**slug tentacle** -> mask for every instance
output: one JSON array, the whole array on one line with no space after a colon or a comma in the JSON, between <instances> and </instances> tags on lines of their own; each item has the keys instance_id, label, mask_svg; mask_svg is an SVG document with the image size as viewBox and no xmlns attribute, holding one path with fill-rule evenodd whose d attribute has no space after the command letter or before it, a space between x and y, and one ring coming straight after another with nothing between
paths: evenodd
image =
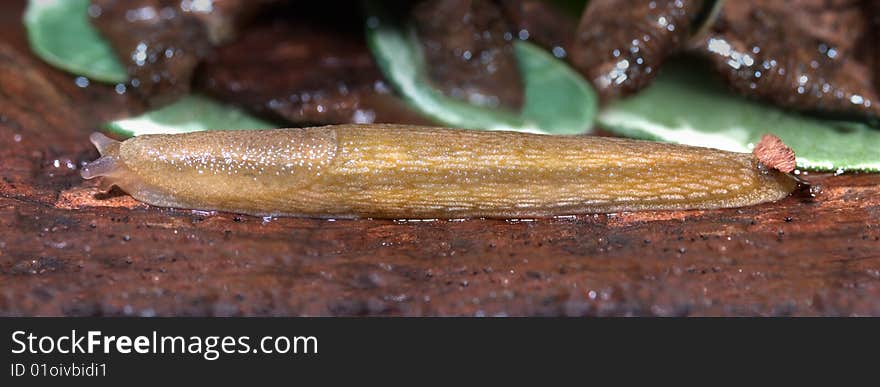
<instances>
[{"instance_id":1,"label":"slug tentacle","mask_svg":"<svg viewBox=\"0 0 880 387\"><path fill-rule=\"evenodd\" d=\"M94 132L89 136L90 140L99 152L101 156L106 156L113 152L118 152L118 147L121 142L114 140L103 134L99 132Z\"/></svg>"},{"instance_id":2,"label":"slug tentacle","mask_svg":"<svg viewBox=\"0 0 880 387\"><path fill-rule=\"evenodd\" d=\"M104 191L108 191L116 182L120 176L131 175L124 169L126 168L120 158L119 153L121 142L112 139L100 133L96 132L90 135L90 139L93 144L101 155L101 157L84 165L81 171L81 176L85 179L91 179L99 177L105 177L99 184L99 188Z\"/></svg>"},{"instance_id":3,"label":"slug tentacle","mask_svg":"<svg viewBox=\"0 0 880 387\"><path fill-rule=\"evenodd\" d=\"M81 169L81 176L85 179L91 179L102 176L110 176L117 167L115 159L111 156L105 156L88 163Z\"/></svg>"},{"instance_id":4,"label":"slug tentacle","mask_svg":"<svg viewBox=\"0 0 880 387\"><path fill-rule=\"evenodd\" d=\"M81 176L85 179L91 179L99 177L105 177L99 183L99 188L103 191L109 191L115 183L115 176L119 170L119 164L115 156L103 156L98 159L83 166L81 172Z\"/></svg>"},{"instance_id":5,"label":"slug tentacle","mask_svg":"<svg viewBox=\"0 0 880 387\"><path fill-rule=\"evenodd\" d=\"M135 137L119 144L97 136L93 140L102 150L102 157L82 170L85 178L100 176L145 203L167 207L227 211L259 215L283 215L344 218L361 217L388 218L459 218L478 217L515 218L624 211L732 208L784 199L797 185L790 176L777 170L789 167L794 158L779 141L766 141L757 154L734 153L711 149L624 139L576 136L555 136L505 132L490 132L393 125L342 125L322 127L255 131L217 131Z\"/></svg>"}]
</instances>

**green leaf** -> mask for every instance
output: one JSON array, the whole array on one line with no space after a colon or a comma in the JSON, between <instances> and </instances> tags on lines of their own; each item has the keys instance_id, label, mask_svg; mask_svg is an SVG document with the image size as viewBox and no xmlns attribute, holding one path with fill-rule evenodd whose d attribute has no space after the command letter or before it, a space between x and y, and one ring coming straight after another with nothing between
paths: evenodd
<instances>
[{"instance_id":1,"label":"green leaf","mask_svg":"<svg viewBox=\"0 0 880 387\"><path fill-rule=\"evenodd\" d=\"M382 72L399 94L416 110L442 124L454 127L490 130L508 130L526 132L558 134L580 134L590 130L597 110L597 97L590 85L577 73L565 64L542 49L527 42L516 41L515 52L523 79L525 90L525 104L520 114L504 110L481 107L447 97L431 86L427 76L424 59L414 33L411 30L392 23L372 1L368 7L373 15L368 18L367 40Z\"/></svg>"},{"instance_id":2,"label":"green leaf","mask_svg":"<svg viewBox=\"0 0 880 387\"><path fill-rule=\"evenodd\" d=\"M279 127L253 117L234 107L222 104L205 97L196 95L190 95L184 97L172 104L136 117L117 120L104 125L105 128L123 136L137 136L147 134L164 134L211 130L267 129Z\"/></svg>"},{"instance_id":3,"label":"green leaf","mask_svg":"<svg viewBox=\"0 0 880 387\"><path fill-rule=\"evenodd\" d=\"M798 168L829 171L880 171L880 130L873 129L865 123L824 120L781 110L766 103L748 100L732 93L705 71L695 71L694 64L669 63L651 86L632 97L612 103L600 112L598 119L601 126L621 135L748 153L764 134L771 133L779 137L795 151Z\"/></svg>"},{"instance_id":4,"label":"green leaf","mask_svg":"<svg viewBox=\"0 0 880 387\"><path fill-rule=\"evenodd\" d=\"M24 16L24 22L30 44L34 53L47 62L59 68L77 75L81 75L95 80L112 83L125 82L128 78L126 71L114 54L112 49L88 20L89 0L30 0Z\"/></svg>"}]
</instances>

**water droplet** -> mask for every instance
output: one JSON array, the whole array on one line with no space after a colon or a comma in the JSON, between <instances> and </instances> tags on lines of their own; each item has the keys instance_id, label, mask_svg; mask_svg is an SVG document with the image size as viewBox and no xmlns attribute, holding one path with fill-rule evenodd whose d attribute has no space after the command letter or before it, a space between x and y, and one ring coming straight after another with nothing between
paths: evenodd
<instances>
[{"instance_id":1,"label":"water droplet","mask_svg":"<svg viewBox=\"0 0 880 387\"><path fill-rule=\"evenodd\" d=\"M861 96L857 94L855 94L850 97L850 101L851 103L859 105L864 103L864 98Z\"/></svg>"},{"instance_id":2,"label":"water droplet","mask_svg":"<svg viewBox=\"0 0 880 387\"><path fill-rule=\"evenodd\" d=\"M557 58L565 58L567 54L565 49L564 48L559 46L555 46L552 50L553 55Z\"/></svg>"}]
</instances>

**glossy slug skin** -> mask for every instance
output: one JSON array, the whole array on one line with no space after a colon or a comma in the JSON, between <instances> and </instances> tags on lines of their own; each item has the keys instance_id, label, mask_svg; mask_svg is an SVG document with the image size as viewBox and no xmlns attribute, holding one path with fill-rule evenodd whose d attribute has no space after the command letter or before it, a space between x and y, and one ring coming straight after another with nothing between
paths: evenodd
<instances>
[{"instance_id":1,"label":"glossy slug skin","mask_svg":"<svg viewBox=\"0 0 880 387\"><path fill-rule=\"evenodd\" d=\"M361 217L388 218L467 218L474 217L517 218L643 210L709 209L746 206L785 198L796 186L796 182L786 174L762 166L753 155L702 148L623 139L575 136L559 136L386 125L342 125L310 128L251 131L215 131L170 135L147 135L116 142L96 133L92 138L103 157L87 165L82 172L85 178L104 177L103 187L116 185L139 200L157 206L268 215L346 218Z\"/></svg>"}]
</instances>

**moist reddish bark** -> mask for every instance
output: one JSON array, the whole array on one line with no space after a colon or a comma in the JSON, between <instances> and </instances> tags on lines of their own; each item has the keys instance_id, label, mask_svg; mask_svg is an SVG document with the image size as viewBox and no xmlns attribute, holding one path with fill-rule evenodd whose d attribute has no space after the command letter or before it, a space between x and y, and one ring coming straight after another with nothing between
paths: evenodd
<instances>
[{"instance_id":1,"label":"moist reddish bark","mask_svg":"<svg viewBox=\"0 0 880 387\"><path fill-rule=\"evenodd\" d=\"M248 216L168 210L122 203L91 198L60 208L49 202L0 197L0 315L658 315L880 315L880 229L873 227L880 218L880 179L877 175L812 176L811 181L825 185L824 197L815 202L794 196L779 203L734 210L629 213L526 221L400 222L371 220L335 221L283 218L266 221Z\"/></svg>"},{"instance_id":2,"label":"moist reddish bark","mask_svg":"<svg viewBox=\"0 0 880 387\"><path fill-rule=\"evenodd\" d=\"M880 315L880 174L835 175L800 175L825 189L819 197L794 196L777 203L717 211L661 211L522 221L481 220L418 222L365 220L341 221L282 218L269 220L232 214L169 210L146 206L121 193L99 194L93 184L79 179L77 167L97 156L87 137L106 116L126 106L110 88L73 86L73 77L47 68L21 51L0 43L0 283L0 315L261 315Z\"/></svg>"}]
</instances>

